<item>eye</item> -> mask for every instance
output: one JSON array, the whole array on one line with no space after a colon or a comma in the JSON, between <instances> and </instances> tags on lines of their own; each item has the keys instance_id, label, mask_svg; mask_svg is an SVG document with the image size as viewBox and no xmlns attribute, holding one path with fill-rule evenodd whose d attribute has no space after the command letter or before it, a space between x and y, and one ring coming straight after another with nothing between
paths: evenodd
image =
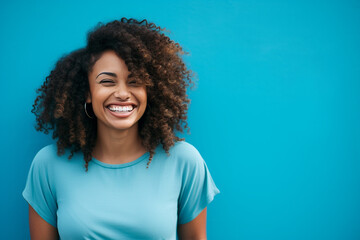
<instances>
[{"instance_id":1,"label":"eye","mask_svg":"<svg viewBox=\"0 0 360 240\"><path fill-rule=\"evenodd\" d=\"M132 79L128 81L128 84L132 86L141 86L142 85L141 81L140 81L136 79Z\"/></svg>"},{"instance_id":2,"label":"eye","mask_svg":"<svg viewBox=\"0 0 360 240\"><path fill-rule=\"evenodd\" d=\"M113 85L115 82L113 80L109 79L104 79L102 80L98 83L105 85Z\"/></svg>"},{"instance_id":3,"label":"eye","mask_svg":"<svg viewBox=\"0 0 360 240\"><path fill-rule=\"evenodd\" d=\"M129 84L134 85L138 84L139 83L135 80L132 80L128 82Z\"/></svg>"}]
</instances>

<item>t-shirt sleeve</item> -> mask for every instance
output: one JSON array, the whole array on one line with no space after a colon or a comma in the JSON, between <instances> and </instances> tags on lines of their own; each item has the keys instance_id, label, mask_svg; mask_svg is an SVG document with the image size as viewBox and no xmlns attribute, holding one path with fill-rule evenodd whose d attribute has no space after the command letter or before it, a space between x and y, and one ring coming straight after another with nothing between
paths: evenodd
<instances>
[{"instance_id":1,"label":"t-shirt sleeve","mask_svg":"<svg viewBox=\"0 0 360 240\"><path fill-rule=\"evenodd\" d=\"M189 222L198 216L201 211L213 200L215 195L216 195L220 192L216 186L211 176L207 166L205 162L199 153L195 148L191 146L191 148L186 150L185 156L189 159L185 159L185 161L182 178L182 184L181 191L179 196L178 205L178 223L183 224Z\"/></svg>"},{"instance_id":2,"label":"t-shirt sleeve","mask_svg":"<svg viewBox=\"0 0 360 240\"><path fill-rule=\"evenodd\" d=\"M48 149L44 148L36 155L31 165L28 175L25 188L22 194L25 199L40 216L47 222L53 226L57 227L56 213L57 209L57 205L51 185L49 181L49 174L47 161L48 161L46 152Z\"/></svg>"}]
</instances>

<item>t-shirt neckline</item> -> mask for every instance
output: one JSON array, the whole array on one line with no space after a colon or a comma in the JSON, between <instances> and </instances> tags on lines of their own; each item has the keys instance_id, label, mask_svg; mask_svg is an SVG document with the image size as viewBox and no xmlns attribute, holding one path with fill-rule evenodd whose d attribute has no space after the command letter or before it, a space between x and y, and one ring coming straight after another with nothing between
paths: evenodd
<instances>
[{"instance_id":1,"label":"t-shirt neckline","mask_svg":"<svg viewBox=\"0 0 360 240\"><path fill-rule=\"evenodd\" d=\"M110 168L114 169L123 168L129 167L135 165L148 158L149 158L149 152L147 152L135 160L132 161L127 163L119 164L115 164L105 163L93 157L92 160L92 162L96 163L96 164L106 168Z\"/></svg>"}]
</instances>

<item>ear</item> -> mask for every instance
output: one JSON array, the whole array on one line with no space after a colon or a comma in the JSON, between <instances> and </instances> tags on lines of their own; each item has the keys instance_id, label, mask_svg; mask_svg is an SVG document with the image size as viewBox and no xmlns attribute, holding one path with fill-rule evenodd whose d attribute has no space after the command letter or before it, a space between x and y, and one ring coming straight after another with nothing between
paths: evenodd
<instances>
[{"instance_id":1,"label":"ear","mask_svg":"<svg viewBox=\"0 0 360 240\"><path fill-rule=\"evenodd\" d=\"M91 99L91 95L89 92L86 99L86 103L91 103L92 102Z\"/></svg>"}]
</instances>

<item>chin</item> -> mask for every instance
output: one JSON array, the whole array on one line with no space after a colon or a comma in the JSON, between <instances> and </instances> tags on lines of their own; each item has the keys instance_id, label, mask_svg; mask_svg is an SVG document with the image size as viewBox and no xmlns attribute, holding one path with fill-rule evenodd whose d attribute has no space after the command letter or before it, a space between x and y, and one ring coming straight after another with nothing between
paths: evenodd
<instances>
[{"instance_id":1,"label":"chin","mask_svg":"<svg viewBox=\"0 0 360 240\"><path fill-rule=\"evenodd\" d=\"M111 124L111 128L115 129L116 130L122 130L120 131L135 129L133 128L137 128L137 123L134 124L130 123L127 124L125 123L121 124Z\"/></svg>"}]
</instances>

